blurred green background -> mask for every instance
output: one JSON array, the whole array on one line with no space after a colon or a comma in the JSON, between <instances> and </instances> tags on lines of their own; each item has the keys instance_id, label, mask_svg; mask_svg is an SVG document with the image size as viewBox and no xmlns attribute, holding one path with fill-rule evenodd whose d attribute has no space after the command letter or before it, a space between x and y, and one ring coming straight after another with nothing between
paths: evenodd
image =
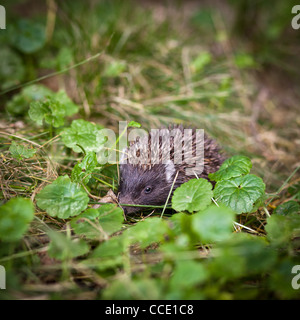
<instances>
[{"instance_id":1,"label":"blurred green background","mask_svg":"<svg viewBox=\"0 0 300 320\"><path fill-rule=\"evenodd\" d=\"M171 122L183 122L188 125L202 128L215 137L229 154L241 153L251 156L257 164L256 168L270 187L277 187L299 161L299 44L299 30L292 29L291 20L294 16L290 11L296 2L292 1L186 1L35 1L3 1L7 17L6 30L0 30L0 105L4 128L7 122L26 119L30 102L52 91L65 90L70 98L81 107L79 116L117 130L118 120L136 120L148 128ZM33 89L23 84L31 82L42 86ZM41 76L46 79L37 81Z\"/></svg>"},{"instance_id":2,"label":"blurred green background","mask_svg":"<svg viewBox=\"0 0 300 320\"><path fill-rule=\"evenodd\" d=\"M75 163L82 159L62 144L59 135L62 125L69 126L72 119L84 119L117 131L120 120L137 121L145 128L154 128L171 123L178 123L203 129L215 138L229 156L237 154L249 156L253 164L252 172L260 176L266 184L268 196L272 197L275 191L283 191L278 199L271 198L269 210L291 199L299 200L299 172L293 175L300 164L300 117L299 112L300 84L300 29L294 30L290 24L295 15L291 12L296 1L229 0L225 1L138 1L10 0L0 2L6 8L6 30L0 30L0 97L1 175L8 177L7 181L1 179L2 201L17 196L34 197L41 189L41 185L49 182L59 175L70 174ZM24 298L41 291L41 298L49 298L46 292L48 284L57 284L50 298L76 297L81 287L80 298L95 298L99 291L102 298L218 298L295 298L296 294L290 285L290 272L299 243L290 244L294 221L277 214L268 226L277 250L265 251L266 242L264 237L247 238L246 234L238 234L234 241L219 245L220 260L206 260L207 250L205 246L188 251L185 259L176 261L178 247L183 248L194 233L187 233L162 247L167 257L161 262L155 255L155 245L146 251L133 248L130 256L118 254L120 237L113 237L99 249L100 262L95 268L91 261L87 259L87 283L81 286L86 276L79 273L77 286L72 278L68 283L58 281L69 277L66 261L53 267L53 262L44 250L48 242L44 238L45 232L41 225L65 232L66 221L55 219L38 212L43 222L32 227L30 236L17 243L0 246L0 254L7 265L13 297ZM68 110L66 119L57 118L57 129L49 128L48 123L37 125L28 114L30 103L43 100L47 95L62 103ZM10 156L18 148L10 141L17 136L26 142L27 138L39 147L36 158L20 163ZM263 233L267 212L239 215L242 222ZM103 196L114 179L116 171L105 168L106 184L97 187L98 196ZM116 255L103 266L101 259L112 249ZM53 241L52 251L61 245L60 233ZM205 280L205 290L199 294L197 281L201 284ZM130 262L134 265L133 278L125 278L130 272ZM169 289L164 285L170 278L174 274ZM143 224L137 235L144 236ZM277 266L269 278L270 267ZM293 179L288 185L284 183L288 177ZM205 256L199 264L199 252ZM24 295L19 289L24 287L28 291ZM280 224L286 230L281 235ZM267 274L260 280L260 272ZM211 276L205 273L210 268ZM145 268L140 272L142 262Z\"/></svg>"}]
</instances>

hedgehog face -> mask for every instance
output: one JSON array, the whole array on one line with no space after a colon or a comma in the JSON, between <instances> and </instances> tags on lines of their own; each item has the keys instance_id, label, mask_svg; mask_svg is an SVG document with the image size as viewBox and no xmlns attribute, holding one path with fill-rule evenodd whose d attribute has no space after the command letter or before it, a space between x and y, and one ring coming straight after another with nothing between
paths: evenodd
<instances>
[{"instance_id":1,"label":"hedgehog face","mask_svg":"<svg viewBox=\"0 0 300 320\"><path fill-rule=\"evenodd\" d=\"M175 168L172 162L168 164L160 164L154 165L149 169L145 169L138 165L124 164L120 166L120 177L119 194L118 199L120 204L155 205L162 205L166 202L173 180ZM142 208L125 206L123 209L126 214L137 212L142 210Z\"/></svg>"}]
</instances>

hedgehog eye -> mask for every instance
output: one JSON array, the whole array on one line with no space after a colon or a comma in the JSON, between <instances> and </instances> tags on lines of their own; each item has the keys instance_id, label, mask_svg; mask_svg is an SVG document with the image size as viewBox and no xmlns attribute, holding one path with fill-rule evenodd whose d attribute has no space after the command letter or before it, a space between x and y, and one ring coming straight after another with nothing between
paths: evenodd
<instances>
[{"instance_id":1,"label":"hedgehog eye","mask_svg":"<svg viewBox=\"0 0 300 320\"><path fill-rule=\"evenodd\" d=\"M145 188L144 191L146 194L149 194L152 190L153 189L149 186Z\"/></svg>"}]
</instances>

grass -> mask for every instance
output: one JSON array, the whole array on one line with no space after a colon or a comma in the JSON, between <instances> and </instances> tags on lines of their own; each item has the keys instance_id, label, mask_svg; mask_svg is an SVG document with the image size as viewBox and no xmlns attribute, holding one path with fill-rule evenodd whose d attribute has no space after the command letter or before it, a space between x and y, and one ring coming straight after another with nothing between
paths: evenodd
<instances>
[{"instance_id":1,"label":"grass","mask_svg":"<svg viewBox=\"0 0 300 320\"><path fill-rule=\"evenodd\" d=\"M264 234L264 227L267 216L275 207L291 198L286 188L299 180L299 95L292 77L284 76L289 85L282 85L279 73L270 67L271 80L267 78L270 71L257 59L254 63L239 65L236 56L244 54L247 44L240 38L231 36L232 16L221 12L231 12L232 8L224 4L211 8L191 1L171 3L118 1L65 1L58 4L54 1L49 1L37 8L38 13L27 13L29 19L38 19L46 26L47 42L39 52L22 57L27 76L9 88L1 88L0 101L3 108L18 91L31 83L41 83L55 90L62 87L80 107L78 118L84 118L117 131L118 121L133 120L140 122L147 129L175 122L201 128L216 139L228 155L241 154L249 156L253 163L253 172L261 177L267 185L267 192L273 194L266 208L251 215L241 214L235 228L244 226L259 234ZM5 114L0 121L1 157L0 156L2 202L16 196L35 198L36 194L49 182L64 173L70 173L79 155L64 150L59 134L50 139L45 133L45 129L34 126L25 114L18 118ZM72 299L76 297L94 299L98 292L89 289L106 287L107 279L79 261L69 261L69 268L74 270L73 280L69 282L69 269L47 256L48 245L44 232L50 226L62 232L69 226L65 222L47 216L42 212L37 212L35 222L20 248L8 248L6 258L0 262L24 258L28 260L32 268L22 266L22 276L17 280L21 283L26 279L22 292L14 293L15 298L36 297L40 298L61 297ZM20 140L38 148L37 158L17 162L10 155L8 148L12 140ZM108 168L97 176L98 186L88 192L96 197L103 197L111 186L117 185L117 179L112 179ZM136 260L131 266L128 260L127 268L134 269L116 276L123 277L141 268L141 259L157 262L159 254L152 251L142 257L140 249L133 247L130 253ZM13 2L7 10L11 15L20 16L24 3ZM78 283L85 289L78 292ZM34 2L28 1L33 8ZM248 57L256 58L249 53ZM206 248L202 248L205 256Z\"/></svg>"}]
</instances>

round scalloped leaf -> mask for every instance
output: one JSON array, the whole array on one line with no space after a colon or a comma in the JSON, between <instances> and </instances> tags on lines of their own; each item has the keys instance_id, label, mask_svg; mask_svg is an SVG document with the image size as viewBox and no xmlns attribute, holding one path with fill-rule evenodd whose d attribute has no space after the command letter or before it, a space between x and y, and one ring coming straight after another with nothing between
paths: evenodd
<instances>
[{"instance_id":1,"label":"round scalloped leaf","mask_svg":"<svg viewBox=\"0 0 300 320\"><path fill-rule=\"evenodd\" d=\"M0 88L5 89L18 84L24 79L25 71L24 65L19 55L12 50L3 46L1 43L0 58Z\"/></svg>"},{"instance_id":2,"label":"round scalloped leaf","mask_svg":"<svg viewBox=\"0 0 300 320\"><path fill-rule=\"evenodd\" d=\"M17 21L14 31L11 35L11 44L24 53L30 54L37 51L42 48L45 44L46 40L45 31L45 27L38 23L29 20L23 19Z\"/></svg>"},{"instance_id":3,"label":"round scalloped leaf","mask_svg":"<svg viewBox=\"0 0 300 320\"><path fill-rule=\"evenodd\" d=\"M123 233L124 237L124 241L128 241L131 245L132 244L138 243L141 248L145 248L152 243L159 242L163 241L169 229L166 221L157 217L151 217L144 220L129 228Z\"/></svg>"},{"instance_id":4,"label":"round scalloped leaf","mask_svg":"<svg viewBox=\"0 0 300 320\"><path fill-rule=\"evenodd\" d=\"M208 175L209 179L213 181L217 181L229 179L243 175L245 175L249 173L251 169L252 165L251 161L248 157L244 156L236 155L224 161L224 162L221 166L217 172L211 173Z\"/></svg>"},{"instance_id":5,"label":"round scalloped leaf","mask_svg":"<svg viewBox=\"0 0 300 320\"><path fill-rule=\"evenodd\" d=\"M91 151L97 152L102 149L103 145L106 141L105 138L101 132L100 127L90 122L86 121L82 119L78 119L72 121L71 127L64 129L61 133L62 140L65 145L70 148L74 151L79 153L84 151L77 145L80 145L86 152Z\"/></svg>"},{"instance_id":6,"label":"round scalloped leaf","mask_svg":"<svg viewBox=\"0 0 300 320\"><path fill-rule=\"evenodd\" d=\"M50 216L66 219L70 217L78 215L82 211L86 208L89 201L89 197L83 188L79 185L75 183L71 182L70 178L67 175L58 177L53 183L46 186L36 197L37 201L37 205L42 209L46 211Z\"/></svg>"},{"instance_id":7,"label":"round scalloped leaf","mask_svg":"<svg viewBox=\"0 0 300 320\"><path fill-rule=\"evenodd\" d=\"M0 207L0 240L5 241L15 241L21 239L23 235L26 231L30 223L34 217L34 207L32 202L30 199L20 198L12 198L6 203Z\"/></svg>"},{"instance_id":8,"label":"round scalloped leaf","mask_svg":"<svg viewBox=\"0 0 300 320\"><path fill-rule=\"evenodd\" d=\"M224 180L218 181L215 187L214 192L214 196L218 202L218 203L222 203L231 208L238 214L247 212L251 212L256 201L264 195L265 189L265 185L262 179L252 174L249 174L244 176L233 178L229 180Z\"/></svg>"},{"instance_id":9,"label":"round scalloped leaf","mask_svg":"<svg viewBox=\"0 0 300 320\"><path fill-rule=\"evenodd\" d=\"M187 182L183 184L175 190L172 199L172 208L178 211L184 211L186 210L190 212L199 211L204 209L211 203L211 199L213 196L212 188L212 184L205 179L201 178L199 179L192 179Z\"/></svg>"},{"instance_id":10,"label":"round scalloped leaf","mask_svg":"<svg viewBox=\"0 0 300 320\"><path fill-rule=\"evenodd\" d=\"M232 232L233 221L235 216L235 212L233 212L231 208L226 207L222 205L218 207L215 204L211 205L203 211L197 213L191 216L192 220L191 224L193 229L199 236L202 242L211 243L209 242L222 241L227 239L231 236Z\"/></svg>"}]
</instances>

